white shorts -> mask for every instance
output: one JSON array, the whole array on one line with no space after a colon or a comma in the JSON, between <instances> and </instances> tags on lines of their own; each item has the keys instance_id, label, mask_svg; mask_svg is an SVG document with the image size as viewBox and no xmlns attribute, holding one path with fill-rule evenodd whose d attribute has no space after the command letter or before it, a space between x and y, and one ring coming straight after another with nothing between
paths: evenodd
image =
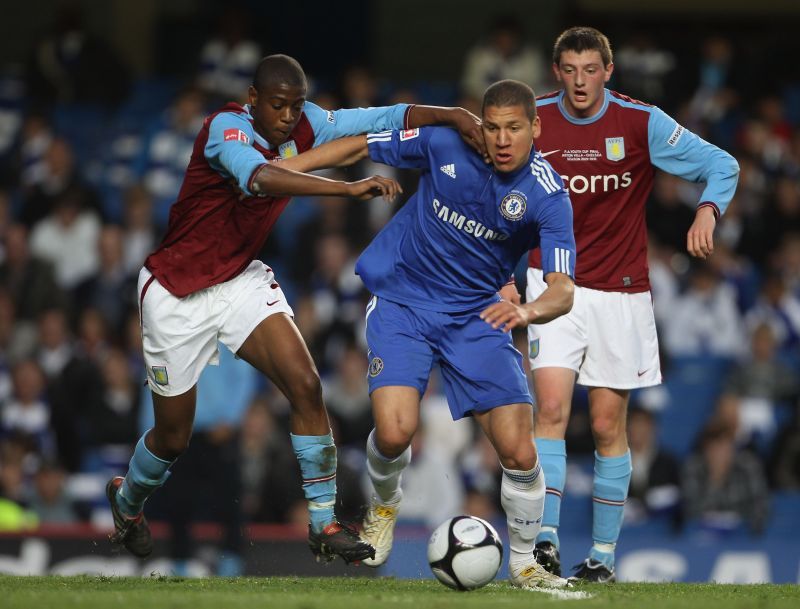
<instances>
[{"instance_id":1,"label":"white shorts","mask_svg":"<svg viewBox=\"0 0 800 609\"><path fill-rule=\"evenodd\" d=\"M570 313L545 324L532 324L528 326L529 358L532 370L548 367L569 368L578 373L577 382L585 386L610 388L624 390L657 385L662 382L656 326L650 292L634 293L600 291L576 286L573 307ZM539 296L547 286L541 270L528 268L526 298L529 303Z\"/></svg>"},{"instance_id":2,"label":"white shorts","mask_svg":"<svg viewBox=\"0 0 800 609\"><path fill-rule=\"evenodd\" d=\"M207 364L219 365L218 341L223 343L235 354L261 321L276 313L286 313L292 317L293 312L275 278L271 269L260 261L253 261L242 273L228 281L199 291L182 298L176 297L166 290L146 268L141 269L138 280L139 305L144 355L149 387L156 393L166 396L181 395L195 385Z\"/></svg>"}]
</instances>

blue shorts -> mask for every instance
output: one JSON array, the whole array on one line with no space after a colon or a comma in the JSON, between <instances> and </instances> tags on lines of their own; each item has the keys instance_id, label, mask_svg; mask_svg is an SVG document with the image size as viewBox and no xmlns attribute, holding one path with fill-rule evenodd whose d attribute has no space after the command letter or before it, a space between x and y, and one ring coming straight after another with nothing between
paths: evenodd
<instances>
[{"instance_id":1,"label":"blue shorts","mask_svg":"<svg viewBox=\"0 0 800 609\"><path fill-rule=\"evenodd\" d=\"M368 383L370 393L381 386L411 386L424 395L433 365L439 363L450 410L454 420L503 405L532 402L520 352L513 345L511 334L493 328L479 317L479 311L453 314L424 310L373 297L367 308L366 334L369 351Z\"/></svg>"}]
</instances>

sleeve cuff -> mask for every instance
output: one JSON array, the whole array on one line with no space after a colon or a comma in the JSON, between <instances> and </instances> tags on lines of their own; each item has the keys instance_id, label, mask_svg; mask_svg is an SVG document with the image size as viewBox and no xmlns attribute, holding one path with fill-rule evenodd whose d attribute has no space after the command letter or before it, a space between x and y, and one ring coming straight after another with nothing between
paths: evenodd
<instances>
[{"instance_id":1,"label":"sleeve cuff","mask_svg":"<svg viewBox=\"0 0 800 609\"><path fill-rule=\"evenodd\" d=\"M255 167L250 176L247 183L247 193L251 196L264 196L256 190L254 190L254 181L256 177L263 167L264 167L269 163L263 163Z\"/></svg>"},{"instance_id":2,"label":"sleeve cuff","mask_svg":"<svg viewBox=\"0 0 800 609\"><path fill-rule=\"evenodd\" d=\"M416 104L411 104L407 106L404 114L403 127L404 130L408 130L411 129L410 122L410 111L414 108Z\"/></svg>"},{"instance_id":3,"label":"sleeve cuff","mask_svg":"<svg viewBox=\"0 0 800 609\"><path fill-rule=\"evenodd\" d=\"M719 208L715 203L707 201L699 203L696 209L698 210L704 207L711 207L714 213L715 219L719 219L721 214Z\"/></svg>"}]
</instances>

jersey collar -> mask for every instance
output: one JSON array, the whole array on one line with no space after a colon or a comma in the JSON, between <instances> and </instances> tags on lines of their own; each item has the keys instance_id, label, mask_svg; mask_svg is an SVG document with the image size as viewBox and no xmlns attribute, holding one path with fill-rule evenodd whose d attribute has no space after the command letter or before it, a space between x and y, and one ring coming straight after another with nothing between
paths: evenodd
<instances>
[{"instance_id":1,"label":"jersey collar","mask_svg":"<svg viewBox=\"0 0 800 609\"><path fill-rule=\"evenodd\" d=\"M257 132L253 126L253 132L255 140L259 145L268 150L272 150L273 147L270 144L270 143ZM245 104L243 107L247 114L250 121L253 122L253 118L251 112L251 108L250 104Z\"/></svg>"},{"instance_id":2,"label":"jersey collar","mask_svg":"<svg viewBox=\"0 0 800 609\"><path fill-rule=\"evenodd\" d=\"M582 125L590 124L602 118L606 111L610 102L609 89L604 89L604 98L603 103L599 111L593 116L585 118L578 118L574 117L567 112L563 104L563 99L566 92L562 89L558 96L558 108L564 118L573 124Z\"/></svg>"}]
</instances>

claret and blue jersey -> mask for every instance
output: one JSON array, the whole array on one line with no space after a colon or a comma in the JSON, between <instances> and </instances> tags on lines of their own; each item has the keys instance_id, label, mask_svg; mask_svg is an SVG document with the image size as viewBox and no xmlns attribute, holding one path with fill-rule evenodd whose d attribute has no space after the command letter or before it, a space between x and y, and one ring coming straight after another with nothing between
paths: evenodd
<instances>
[{"instance_id":1,"label":"claret and blue jersey","mask_svg":"<svg viewBox=\"0 0 800 609\"><path fill-rule=\"evenodd\" d=\"M358 260L356 271L373 294L392 301L434 311L454 312L478 309L498 300L497 292L508 280L521 256L535 246L544 253L545 274L552 271L574 275L575 245L572 229L572 208L560 177L534 149L527 162L515 172L504 174L496 171L463 142L456 131L442 127L429 127L415 130L385 132L367 135L371 159L391 166L422 169L418 190L366 249Z\"/></svg>"},{"instance_id":2,"label":"claret and blue jersey","mask_svg":"<svg viewBox=\"0 0 800 609\"><path fill-rule=\"evenodd\" d=\"M277 219L289 202L289 197L253 197L251 187L257 169L274 157L288 158L333 139L384 129L403 128L406 124L409 105L401 104L390 107L326 111L307 101L300 119L284 144L273 147L255 131L248 107L232 103L206 118L196 139L190 162L177 200L171 208L167 232L158 249L146 259L145 265L164 287L174 295L181 297L228 280L241 273L258 254ZM230 180L237 181L239 192L231 186Z\"/></svg>"}]
</instances>

